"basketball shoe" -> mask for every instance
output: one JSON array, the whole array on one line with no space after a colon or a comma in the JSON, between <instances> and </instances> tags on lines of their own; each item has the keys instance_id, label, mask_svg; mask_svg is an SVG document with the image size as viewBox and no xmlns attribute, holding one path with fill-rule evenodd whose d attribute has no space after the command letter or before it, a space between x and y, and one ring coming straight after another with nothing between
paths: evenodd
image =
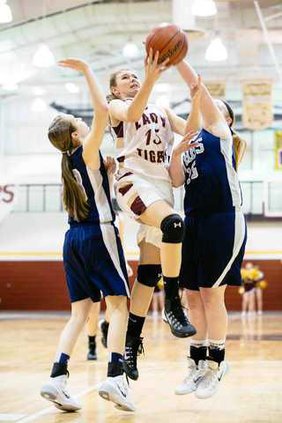
<instances>
[{"instance_id":1,"label":"basketball shoe","mask_svg":"<svg viewBox=\"0 0 282 423\"><path fill-rule=\"evenodd\" d=\"M126 380L124 375L113 377L108 377L99 387L99 394L103 399L114 402L116 404L117 408L126 411L135 411L135 407L129 397L129 386Z\"/></svg>"},{"instance_id":2,"label":"basketball shoe","mask_svg":"<svg viewBox=\"0 0 282 423\"><path fill-rule=\"evenodd\" d=\"M104 347L107 348L107 339L109 324L106 320L102 320L99 322L99 326L101 331L101 342Z\"/></svg>"},{"instance_id":3,"label":"basketball shoe","mask_svg":"<svg viewBox=\"0 0 282 423\"><path fill-rule=\"evenodd\" d=\"M40 395L47 400L53 402L56 407L61 410L71 412L81 409L81 405L72 397L66 389L66 385L68 376L68 374L50 378L48 382L41 388Z\"/></svg>"},{"instance_id":4,"label":"basketball shoe","mask_svg":"<svg viewBox=\"0 0 282 423\"><path fill-rule=\"evenodd\" d=\"M205 374L201 379L196 388L195 395L197 398L204 399L208 398L214 395L218 389L219 383L228 370L228 365L226 361L222 361L219 366L216 362L207 359L208 368Z\"/></svg>"},{"instance_id":5,"label":"basketball shoe","mask_svg":"<svg viewBox=\"0 0 282 423\"><path fill-rule=\"evenodd\" d=\"M205 360L200 360L197 366L195 362L195 361L189 357L188 358L188 374L181 384L180 385L176 387L175 392L176 395L183 395L191 393L195 391L198 385L208 369L207 361Z\"/></svg>"},{"instance_id":6,"label":"basketball shoe","mask_svg":"<svg viewBox=\"0 0 282 423\"><path fill-rule=\"evenodd\" d=\"M180 299L177 295L177 297L170 299L166 298L165 302L165 306L164 313L168 324L169 324L172 334L177 337L182 338L192 336L196 334L196 330L192 324L189 321L183 310Z\"/></svg>"},{"instance_id":7,"label":"basketball shoe","mask_svg":"<svg viewBox=\"0 0 282 423\"><path fill-rule=\"evenodd\" d=\"M124 359L123 364L123 368L126 374L129 378L133 380L137 380L139 376L139 373L137 367L137 356L144 352L143 343L142 344L143 338L141 337L133 337L127 336L126 341Z\"/></svg>"}]
</instances>

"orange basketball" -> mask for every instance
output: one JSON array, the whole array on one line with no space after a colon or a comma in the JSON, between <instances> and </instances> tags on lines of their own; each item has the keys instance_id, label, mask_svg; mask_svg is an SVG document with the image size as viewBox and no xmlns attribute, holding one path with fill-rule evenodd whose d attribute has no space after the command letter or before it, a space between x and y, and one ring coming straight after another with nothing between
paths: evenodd
<instances>
[{"instance_id":1,"label":"orange basketball","mask_svg":"<svg viewBox=\"0 0 282 423\"><path fill-rule=\"evenodd\" d=\"M159 58L158 63L161 63L169 57L169 61L168 65L175 65L179 63L186 56L188 49L188 40L186 35L177 25L171 24L162 24L152 29L152 30L148 35L145 42L146 50L148 55L151 47L154 54L159 50Z\"/></svg>"}]
</instances>

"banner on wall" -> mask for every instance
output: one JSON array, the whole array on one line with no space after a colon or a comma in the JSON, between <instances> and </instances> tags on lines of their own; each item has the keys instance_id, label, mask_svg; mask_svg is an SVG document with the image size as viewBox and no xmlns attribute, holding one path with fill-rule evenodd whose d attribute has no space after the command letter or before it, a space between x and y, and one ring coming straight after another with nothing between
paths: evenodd
<instances>
[{"instance_id":1,"label":"banner on wall","mask_svg":"<svg viewBox=\"0 0 282 423\"><path fill-rule=\"evenodd\" d=\"M271 126L273 122L272 99L272 82L264 80L256 80L258 81L247 82L243 83L243 124L246 128L254 130L261 130Z\"/></svg>"},{"instance_id":2,"label":"banner on wall","mask_svg":"<svg viewBox=\"0 0 282 423\"><path fill-rule=\"evenodd\" d=\"M1 184L0 182L0 223L13 209L16 203L17 196L16 193L16 186L11 184Z\"/></svg>"},{"instance_id":3,"label":"banner on wall","mask_svg":"<svg viewBox=\"0 0 282 423\"><path fill-rule=\"evenodd\" d=\"M221 81L205 81L205 84L209 91L209 92L213 98L225 98L226 90L226 86L225 82Z\"/></svg>"},{"instance_id":4,"label":"banner on wall","mask_svg":"<svg viewBox=\"0 0 282 423\"><path fill-rule=\"evenodd\" d=\"M275 131L274 135L275 137L275 169L278 170L282 170L282 131Z\"/></svg>"}]
</instances>

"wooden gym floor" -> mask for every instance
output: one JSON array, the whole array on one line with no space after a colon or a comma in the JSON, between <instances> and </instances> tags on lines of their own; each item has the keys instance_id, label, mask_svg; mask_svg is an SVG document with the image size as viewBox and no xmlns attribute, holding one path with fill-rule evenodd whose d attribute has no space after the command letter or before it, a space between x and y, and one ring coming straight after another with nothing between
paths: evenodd
<instances>
[{"instance_id":1,"label":"wooden gym floor","mask_svg":"<svg viewBox=\"0 0 282 423\"><path fill-rule=\"evenodd\" d=\"M98 362L86 362L87 340L85 332L81 335L71 361L69 387L71 393L78 396L82 403L82 411L75 413L63 413L39 396L40 387L48 377L59 334L67 319L66 315L34 314L15 314L1 313L0 318L1 341L0 356L0 422L73 423L111 423L115 422L138 423L249 423L254 422L259 423L282 422L282 349L282 313L266 313L261 316L242 319L238 313L230 315L229 336L227 347L227 358L230 364L230 371L223 380L219 390L215 396L206 400L199 400L192 394L181 397L174 395L174 388L186 376L186 362L187 340L176 339L171 335L167 326L158 318L149 317L144 330L145 355L139 359L140 379L136 382L131 382L132 392L137 408L136 413L127 413L116 410L113 404L105 401L99 397L94 386L103 379L106 371L107 353L102 346L98 336Z\"/></svg>"}]
</instances>

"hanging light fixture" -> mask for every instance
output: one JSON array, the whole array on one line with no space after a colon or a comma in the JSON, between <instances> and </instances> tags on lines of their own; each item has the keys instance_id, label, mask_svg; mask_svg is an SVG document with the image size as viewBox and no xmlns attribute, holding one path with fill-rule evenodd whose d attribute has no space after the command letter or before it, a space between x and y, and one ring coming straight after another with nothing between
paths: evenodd
<instances>
[{"instance_id":1,"label":"hanging light fixture","mask_svg":"<svg viewBox=\"0 0 282 423\"><path fill-rule=\"evenodd\" d=\"M206 51L205 55L205 59L208 61L214 61L216 62L223 61L227 60L228 56L228 54L227 50L220 37L216 36L210 43Z\"/></svg>"},{"instance_id":2,"label":"hanging light fixture","mask_svg":"<svg viewBox=\"0 0 282 423\"><path fill-rule=\"evenodd\" d=\"M6 5L6 0L0 0L0 23L10 23L13 19L11 9L9 5L7 3Z\"/></svg>"},{"instance_id":3,"label":"hanging light fixture","mask_svg":"<svg viewBox=\"0 0 282 423\"><path fill-rule=\"evenodd\" d=\"M194 16L203 17L207 17L216 15L217 11L216 3L212 0L194 0L192 8L192 12Z\"/></svg>"},{"instance_id":4,"label":"hanging light fixture","mask_svg":"<svg viewBox=\"0 0 282 423\"><path fill-rule=\"evenodd\" d=\"M138 47L133 41L129 40L124 46L122 52L124 57L126 58L133 59L139 56L139 49Z\"/></svg>"},{"instance_id":5,"label":"hanging light fixture","mask_svg":"<svg viewBox=\"0 0 282 423\"><path fill-rule=\"evenodd\" d=\"M55 63L55 59L53 54L49 47L45 44L41 44L35 53L32 61L33 65L37 67L50 67L54 65Z\"/></svg>"},{"instance_id":6,"label":"hanging light fixture","mask_svg":"<svg viewBox=\"0 0 282 423\"><path fill-rule=\"evenodd\" d=\"M36 97L32 102L31 107L31 111L34 112L43 112L47 110L47 104L42 98Z\"/></svg>"},{"instance_id":7,"label":"hanging light fixture","mask_svg":"<svg viewBox=\"0 0 282 423\"><path fill-rule=\"evenodd\" d=\"M70 82L66 83L65 82L65 87L67 91L73 94L76 94L80 92L80 89L78 85L74 83Z\"/></svg>"}]
</instances>

